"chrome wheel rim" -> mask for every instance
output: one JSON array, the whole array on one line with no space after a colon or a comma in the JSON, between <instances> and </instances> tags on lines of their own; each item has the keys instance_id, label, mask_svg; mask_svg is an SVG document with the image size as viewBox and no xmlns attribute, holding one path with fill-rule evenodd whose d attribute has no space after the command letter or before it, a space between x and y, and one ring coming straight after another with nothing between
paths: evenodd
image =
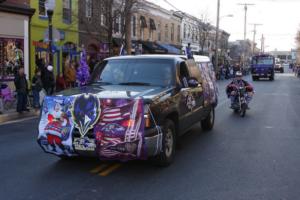
<instances>
[{"instance_id":1,"label":"chrome wheel rim","mask_svg":"<svg viewBox=\"0 0 300 200\"><path fill-rule=\"evenodd\" d=\"M165 136L165 153L167 157L170 157L172 155L173 147L173 137L172 130L170 129L168 129Z\"/></svg>"}]
</instances>

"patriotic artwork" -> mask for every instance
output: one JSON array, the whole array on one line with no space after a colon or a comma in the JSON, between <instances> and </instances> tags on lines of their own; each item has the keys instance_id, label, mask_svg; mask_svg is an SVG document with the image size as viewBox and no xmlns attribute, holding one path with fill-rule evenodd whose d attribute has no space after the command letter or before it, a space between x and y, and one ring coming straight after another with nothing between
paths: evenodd
<instances>
[{"instance_id":1,"label":"patriotic artwork","mask_svg":"<svg viewBox=\"0 0 300 200\"><path fill-rule=\"evenodd\" d=\"M142 159L146 158L144 135L144 116L143 103L142 99L100 99L92 94L85 94L74 97L65 97L61 96L51 97L45 97L39 125L39 129L38 142L44 151L58 155L73 156L80 154L82 151L89 152L95 152L100 159L128 160L137 159Z\"/></svg>"},{"instance_id":2,"label":"patriotic artwork","mask_svg":"<svg viewBox=\"0 0 300 200\"><path fill-rule=\"evenodd\" d=\"M65 155L70 156L76 154L72 146L72 135L71 135L74 125L72 118L71 110L73 102L74 97L45 97L44 103L41 112L41 119L39 125L39 129L38 142L44 151L58 155Z\"/></svg>"},{"instance_id":3,"label":"patriotic artwork","mask_svg":"<svg viewBox=\"0 0 300 200\"><path fill-rule=\"evenodd\" d=\"M144 137L143 133L144 131L143 103L141 99L133 100L126 100L109 99L101 101L101 105L103 105L103 111L101 115L99 123L96 125L94 130L95 132L97 147L97 152L101 159L116 159L120 160L141 159L145 158Z\"/></svg>"}]
</instances>

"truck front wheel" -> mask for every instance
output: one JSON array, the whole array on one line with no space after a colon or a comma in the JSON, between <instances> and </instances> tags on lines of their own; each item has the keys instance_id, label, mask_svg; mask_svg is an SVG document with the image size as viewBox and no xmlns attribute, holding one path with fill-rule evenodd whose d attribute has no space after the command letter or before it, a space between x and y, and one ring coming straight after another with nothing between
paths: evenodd
<instances>
[{"instance_id":1,"label":"truck front wheel","mask_svg":"<svg viewBox=\"0 0 300 200\"><path fill-rule=\"evenodd\" d=\"M162 150L159 155L156 156L155 159L156 164L160 166L167 166L171 164L174 158L175 154L176 141L176 137L175 126L173 121L167 118L163 125L162 130L163 134L162 143Z\"/></svg>"},{"instance_id":2,"label":"truck front wheel","mask_svg":"<svg viewBox=\"0 0 300 200\"><path fill-rule=\"evenodd\" d=\"M212 107L207 117L203 120L201 120L201 126L204 131L209 131L213 129L215 118L215 111L213 107Z\"/></svg>"}]
</instances>

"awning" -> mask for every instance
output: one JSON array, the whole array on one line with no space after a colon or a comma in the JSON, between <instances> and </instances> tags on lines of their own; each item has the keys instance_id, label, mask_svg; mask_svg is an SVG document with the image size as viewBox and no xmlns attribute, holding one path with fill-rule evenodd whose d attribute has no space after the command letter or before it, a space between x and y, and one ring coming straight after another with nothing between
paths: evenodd
<instances>
[{"instance_id":1,"label":"awning","mask_svg":"<svg viewBox=\"0 0 300 200\"><path fill-rule=\"evenodd\" d=\"M140 16L140 22L141 28L147 28L147 24L146 20L144 16Z\"/></svg>"},{"instance_id":2,"label":"awning","mask_svg":"<svg viewBox=\"0 0 300 200\"><path fill-rule=\"evenodd\" d=\"M156 27L155 22L151 17L150 20L150 29L152 30L156 30Z\"/></svg>"},{"instance_id":3,"label":"awning","mask_svg":"<svg viewBox=\"0 0 300 200\"><path fill-rule=\"evenodd\" d=\"M168 44L158 43L158 45L159 45L165 49L166 49L168 54L174 54L179 55L181 54L181 50L172 45Z\"/></svg>"},{"instance_id":4,"label":"awning","mask_svg":"<svg viewBox=\"0 0 300 200\"><path fill-rule=\"evenodd\" d=\"M158 54L166 54L168 53L167 49L166 49L159 45L153 42L143 41L140 42L143 44L143 49L147 50L149 53Z\"/></svg>"}]
</instances>

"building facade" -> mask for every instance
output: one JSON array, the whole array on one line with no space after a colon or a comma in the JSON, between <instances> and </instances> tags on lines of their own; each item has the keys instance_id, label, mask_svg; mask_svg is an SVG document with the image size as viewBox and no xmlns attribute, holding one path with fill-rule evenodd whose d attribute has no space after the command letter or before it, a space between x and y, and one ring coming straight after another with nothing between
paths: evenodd
<instances>
[{"instance_id":1,"label":"building facade","mask_svg":"<svg viewBox=\"0 0 300 200\"><path fill-rule=\"evenodd\" d=\"M29 67L30 65L29 54L30 50L29 39L30 38L29 31L29 27L31 16L34 14L35 10L30 8L29 4L29 0L7 0L0 2L0 23L1 27L0 32L0 81L9 83L10 86L13 87L12 80L13 82L15 74L19 67L24 67L27 78L30 71Z\"/></svg>"},{"instance_id":2,"label":"building facade","mask_svg":"<svg viewBox=\"0 0 300 200\"><path fill-rule=\"evenodd\" d=\"M62 72L65 64L68 60L75 59L79 56L78 51L79 47L78 24L78 0L55 0L55 8L53 12L53 44L52 49L54 56L53 65L55 74ZM30 50L31 61L30 65L32 70L30 71L32 76L35 68L42 63L47 64L49 63L48 22L47 9L46 4L46 0L38 0L40 1L30 0L30 6L36 10L36 11L32 18L30 35L31 35L30 45L32 45L31 52Z\"/></svg>"},{"instance_id":3,"label":"building facade","mask_svg":"<svg viewBox=\"0 0 300 200\"><path fill-rule=\"evenodd\" d=\"M86 48L89 60L93 59L100 60L109 56L109 52L108 35L109 31L107 11L110 2L106 0L87 0L83 1L79 1L78 11L79 21L78 19L79 37L79 42L80 46L84 46Z\"/></svg>"},{"instance_id":4,"label":"building facade","mask_svg":"<svg viewBox=\"0 0 300 200\"><path fill-rule=\"evenodd\" d=\"M174 16L172 12L161 7L155 4L145 1L144 1L134 9L132 16L131 23L132 52L132 53L137 54L143 53L170 54L180 54L181 42L181 37L180 33L181 29L181 20L178 16ZM117 40L124 41L124 33L122 33L122 20L120 15L120 18L116 18L114 22L113 29L113 37Z\"/></svg>"}]
</instances>

